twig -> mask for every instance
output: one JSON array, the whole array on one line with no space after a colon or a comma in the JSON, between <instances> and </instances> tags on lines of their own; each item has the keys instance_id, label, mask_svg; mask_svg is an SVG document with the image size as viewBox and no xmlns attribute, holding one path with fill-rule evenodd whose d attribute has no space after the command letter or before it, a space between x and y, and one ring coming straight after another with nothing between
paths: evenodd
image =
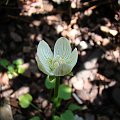
<instances>
[{"instance_id":1,"label":"twig","mask_svg":"<svg viewBox=\"0 0 120 120\"><path fill-rule=\"evenodd\" d=\"M31 23L30 21L26 20L16 16L8 15L8 19L9 18L22 21L24 22Z\"/></svg>"}]
</instances>

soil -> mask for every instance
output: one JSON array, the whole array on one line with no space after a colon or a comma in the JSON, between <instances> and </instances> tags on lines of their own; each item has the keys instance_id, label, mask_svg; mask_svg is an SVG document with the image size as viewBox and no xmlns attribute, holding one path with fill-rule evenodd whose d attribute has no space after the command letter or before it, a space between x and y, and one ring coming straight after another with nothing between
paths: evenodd
<instances>
[{"instance_id":1,"label":"soil","mask_svg":"<svg viewBox=\"0 0 120 120\"><path fill-rule=\"evenodd\" d=\"M40 116L44 120L51 120L52 103L50 99L51 91L46 89L44 83L46 75L39 71L36 62L35 58L37 46L42 39L46 41L51 47L53 49L55 42L59 37L63 36L68 38L73 48L77 47L78 52L79 56L77 63L73 70L73 76L66 76L61 78L61 82L63 82L72 86L73 93L79 98L80 102L75 99L74 94L71 99L63 102L57 113L57 114L61 114L67 107L68 103L75 103L81 106L81 110L78 110L74 113L82 118L77 120L120 120L120 76L120 18L119 2L116 0L105 0L107 1L99 0L87 0L65 1L58 4L50 0L27 0L29 1L21 0L16 1L14 0L8 2L3 0L0 4L0 59L5 58L11 62L19 58L23 59L24 63L23 65L26 69L25 73L22 74L15 77L10 80L6 76L7 70L0 66L0 84L5 88L1 91L1 95L5 97L9 96L14 120L27 120L36 115ZM29 92L33 97L32 103L41 109L41 111L36 109L31 106L26 109L21 108L18 102L18 97L23 94Z\"/></svg>"}]
</instances>

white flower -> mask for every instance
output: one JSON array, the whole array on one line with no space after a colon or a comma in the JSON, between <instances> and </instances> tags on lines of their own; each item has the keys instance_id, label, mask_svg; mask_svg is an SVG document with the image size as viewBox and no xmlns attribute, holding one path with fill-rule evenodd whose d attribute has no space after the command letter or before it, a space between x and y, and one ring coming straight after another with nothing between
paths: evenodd
<instances>
[{"instance_id":1,"label":"white flower","mask_svg":"<svg viewBox=\"0 0 120 120\"><path fill-rule=\"evenodd\" d=\"M72 52L72 50L69 42L66 38L62 37L58 39L55 44L54 49L54 55L50 48L48 44L43 40L39 42L37 50L36 59L39 69L44 73L51 76L63 76L70 73L75 65L77 61L78 55L76 47Z\"/></svg>"}]
</instances>

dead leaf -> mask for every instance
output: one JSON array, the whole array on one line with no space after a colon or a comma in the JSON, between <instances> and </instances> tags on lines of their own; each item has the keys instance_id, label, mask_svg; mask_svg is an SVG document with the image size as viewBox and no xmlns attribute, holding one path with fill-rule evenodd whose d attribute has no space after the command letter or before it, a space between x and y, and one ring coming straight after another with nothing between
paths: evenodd
<instances>
[{"instance_id":1,"label":"dead leaf","mask_svg":"<svg viewBox=\"0 0 120 120\"><path fill-rule=\"evenodd\" d=\"M105 26L101 26L100 29L102 31L106 33L110 33L111 35L115 36L119 33L117 32L119 31L111 29Z\"/></svg>"},{"instance_id":2,"label":"dead leaf","mask_svg":"<svg viewBox=\"0 0 120 120\"><path fill-rule=\"evenodd\" d=\"M83 88L83 80L82 79L80 80L77 79L77 77L72 77L71 80L70 80L74 88L78 90L82 90Z\"/></svg>"},{"instance_id":3,"label":"dead leaf","mask_svg":"<svg viewBox=\"0 0 120 120\"><path fill-rule=\"evenodd\" d=\"M0 73L0 85L9 85L9 79L7 73Z\"/></svg>"},{"instance_id":4,"label":"dead leaf","mask_svg":"<svg viewBox=\"0 0 120 120\"><path fill-rule=\"evenodd\" d=\"M105 26L101 26L100 29L102 31L108 33L109 32L109 28Z\"/></svg>"},{"instance_id":5,"label":"dead leaf","mask_svg":"<svg viewBox=\"0 0 120 120\"><path fill-rule=\"evenodd\" d=\"M1 107L0 105L0 120L13 120L12 110L11 109L10 102L9 98L5 98L2 102L3 103Z\"/></svg>"},{"instance_id":6,"label":"dead leaf","mask_svg":"<svg viewBox=\"0 0 120 120\"><path fill-rule=\"evenodd\" d=\"M110 42L110 40L106 38L104 38L102 42L102 45L105 46L109 44Z\"/></svg>"},{"instance_id":7,"label":"dead leaf","mask_svg":"<svg viewBox=\"0 0 120 120\"><path fill-rule=\"evenodd\" d=\"M116 36L118 33L118 31L110 29L109 28L109 33L114 36Z\"/></svg>"},{"instance_id":8,"label":"dead leaf","mask_svg":"<svg viewBox=\"0 0 120 120\"><path fill-rule=\"evenodd\" d=\"M12 39L16 42L21 42L22 40L21 36L18 34L14 32L10 32L10 35Z\"/></svg>"}]
</instances>

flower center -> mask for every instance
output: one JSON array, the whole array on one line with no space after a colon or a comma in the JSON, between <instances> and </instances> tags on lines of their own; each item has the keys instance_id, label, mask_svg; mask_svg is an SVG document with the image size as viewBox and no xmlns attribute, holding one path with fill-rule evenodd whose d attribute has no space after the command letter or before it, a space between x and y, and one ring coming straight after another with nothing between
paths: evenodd
<instances>
[{"instance_id":1,"label":"flower center","mask_svg":"<svg viewBox=\"0 0 120 120\"><path fill-rule=\"evenodd\" d=\"M57 55L55 59L54 57L51 61L50 59L49 64L50 68L53 72L53 70L62 64L66 63L65 62L65 60L58 55L58 57Z\"/></svg>"}]
</instances>

